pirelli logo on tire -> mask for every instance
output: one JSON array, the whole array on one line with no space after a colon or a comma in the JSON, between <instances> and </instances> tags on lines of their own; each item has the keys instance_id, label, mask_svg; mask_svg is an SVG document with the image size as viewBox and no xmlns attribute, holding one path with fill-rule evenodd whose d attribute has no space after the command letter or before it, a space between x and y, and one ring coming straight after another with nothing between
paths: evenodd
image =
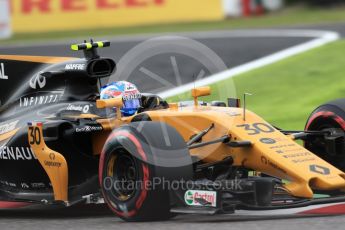
<instances>
[{"instance_id":1,"label":"pirelli logo on tire","mask_svg":"<svg viewBox=\"0 0 345 230\"><path fill-rule=\"evenodd\" d=\"M112 27L118 27L151 24L164 23L194 21L219 20L224 17L221 0L129 0L11 0L12 18L12 23L14 32L33 32L56 31L88 29Z\"/></svg>"}]
</instances>

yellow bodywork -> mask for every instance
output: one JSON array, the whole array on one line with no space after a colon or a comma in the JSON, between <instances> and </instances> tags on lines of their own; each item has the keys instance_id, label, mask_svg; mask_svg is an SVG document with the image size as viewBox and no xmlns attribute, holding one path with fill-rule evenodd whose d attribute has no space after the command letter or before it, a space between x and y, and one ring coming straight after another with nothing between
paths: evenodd
<instances>
[{"instance_id":1,"label":"yellow bodywork","mask_svg":"<svg viewBox=\"0 0 345 230\"><path fill-rule=\"evenodd\" d=\"M66 161L63 155L57 152L52 150L46 146L43 136L42 124L39 123L29 126L28 135L28 141L38 160L44 169L48 176L51 182L53 188L54 196L55 201L59 201L68 202L68 166Z\"/></svg>"},{"instance_id":2,"label":"yellow bodywork","mask_svg":"<svg viewBox=\"0 0 345 230\"><path fill-rule=\"evenodd\" d=\"M182 135L187 142L192 136L209 127L212 123L216 126L202 140L206 142L228 134L232 141L250 141L253 147L243 148L234 148L222 143L203 147L191 150L191 154L198 157L206 162L210 162L219 161L229 156L234 157L234 166L241 166L273 176L291 181L285 187L295 196L300 197L313 198L313 193L312 189L327 190L341 189L345 188L345 173L339 170L293 141L291 137L284 135L258 116L250 111L246 111L246 121L243 120L243 109L239 108L206 107L201 106L197 107L183 108L173 111L167 110L147 113L153 121L165 122L176 128Z\"/></svg>"},{"instance_id":3,"label":"yellow bodywork","mask_svg":"<svg viewBox=\"0 0 345 230\"><path fill-rule=\"evenodd\" d=\"M313 189L326 190L345 189L345 173L339 170L295 142L292 137L283 134L253 112L246 110L246 116L244 120L244 110L240 108L233 108L202 106L193 106L181 108L176 105L169 109L145 112L152 121L163 122L172 126L180 133L186 142L193 136L208 128L214 123L214 127L203 138L203 142L211 141L224 136L228 136L232 142L243 141L250 141L252 147L231 147L225 143L219 143L190 150L191 155L197 157L205 163L220 161L230 156L234 158L234 166L241 166L279 178L288 180L289 184L283 185L291 194L297 197L313 198ZM42 141L39 145L34 143L31 146L40 162L48 174L53 186L56 200L67 200L67 164L62 155L51 150ZM134 116L122 118L119 114L117 118L96 120L103 126L103 133L94 135L93 143L95 156L100 154L110 132L124 124L130 123ZM122 105L117 99L111 99L107 102L97 101L98 107L103 108ZM48 166L44 163L51 160L49 157L52 152L56 155L55 161L60 163L62 167L54 167ZM42 137L42 127L38 127L40 131Z\"/></svg>"}]
</instances>

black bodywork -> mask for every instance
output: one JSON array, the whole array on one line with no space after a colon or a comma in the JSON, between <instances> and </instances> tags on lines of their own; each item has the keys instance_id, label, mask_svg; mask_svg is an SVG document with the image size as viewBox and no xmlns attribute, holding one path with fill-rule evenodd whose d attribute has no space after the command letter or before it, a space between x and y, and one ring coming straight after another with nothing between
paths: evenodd
<instances>
[{"instance_id":1,"label":"black bodywork","mask_svg":"<svg viewBox=\"0 0 345 230\"><path fill-rule=\"evenodd\" d=\"M86 59L72 59L66 62L57 64L50 64L34 61L11 60L5 59L1 61L8 79L0 79L1 98L0 117L0 200L28 200L32 201L53 200L53 190L45 171L36 158L28 143L27 130L27 123L33 121L41 121L45 123L44 132L45 140L48 146L62 154L66 158L69 169L69 201L81 199L84 195L98 193L98 167L99 157L94 155L91 137L93 133L102 131L102 126L91 118L81 118L82 115L89 114L104 117L104 111L98 110L95 102L99 95L99 79L110 76L116 68L115 62L111 59L101 58L93 51L85 51ZM10 132L14 132L10 138L6 137Z\"/></svg>"}]
</instances>

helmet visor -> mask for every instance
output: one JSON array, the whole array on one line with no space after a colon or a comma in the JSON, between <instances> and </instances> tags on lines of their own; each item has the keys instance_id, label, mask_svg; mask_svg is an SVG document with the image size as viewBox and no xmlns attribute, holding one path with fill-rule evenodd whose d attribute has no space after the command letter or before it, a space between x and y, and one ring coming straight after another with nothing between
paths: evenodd
<instances>
[{"instance_id":1,"label":"helmet visor","mask_svg":"<svg viewBox=\"0 0 345 230\"><path fill-rule=\"evenodd\" d=\"M124 103L122 108L121 110L124 114L128 116L129 115L134 115L138 110L141 106L141 102L140 99L134 99L130 100L123 101L123 103Z\"/></svg>"}]
</instances>

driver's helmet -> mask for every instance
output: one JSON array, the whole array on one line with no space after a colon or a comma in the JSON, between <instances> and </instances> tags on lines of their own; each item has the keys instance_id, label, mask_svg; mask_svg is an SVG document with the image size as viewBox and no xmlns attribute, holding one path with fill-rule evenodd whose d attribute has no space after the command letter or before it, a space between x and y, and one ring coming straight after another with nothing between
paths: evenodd
<instances>
[{"instance_id":1,"label":"driver's helmet","mask_svg":"<svg viewBox=\"0 0 345 230\"><path fill-rule=\"evenodd\" d=\"M121 110L123 116L131 116L135 114L141 106L141 94L135 85L129 82L125 81L121 81L117 82L111 83L103 87L102 86L100 97L102 99L109 99L117 97L122 96L123 100L123 106Z\"/></svg>"}]
</instances>

